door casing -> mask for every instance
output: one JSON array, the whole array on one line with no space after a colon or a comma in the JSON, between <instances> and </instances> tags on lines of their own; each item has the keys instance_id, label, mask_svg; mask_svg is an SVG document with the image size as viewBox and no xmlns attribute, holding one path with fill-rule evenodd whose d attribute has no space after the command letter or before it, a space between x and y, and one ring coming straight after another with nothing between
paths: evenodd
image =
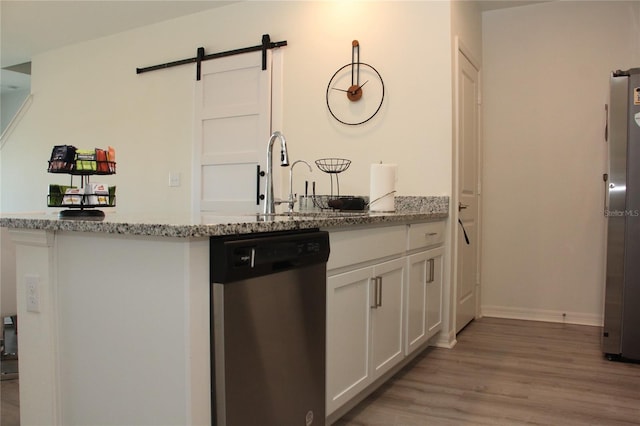
<instances>
[{"instance_id":1,"label":"door casing","mask_svg":"<svg viewBox=\"0 0 640 426\"><path fill-rule=\"evenodd\" d=\"M458 222L460 216L457 205L461 202L461 158L462 130L460 96L461 87L459 83L462 70L461 57L466 58L477 72L476 115L475 121L476 141L475 159L476 163L475 172L475 189L476 193L474 210L475 216L475 228L471 242L475 247L473 263L474 287L473 291L475 318L481 317L480 302L481 297L480 276L481 244L481 178L482 174L481 103L481 78L480 63L457 36L455 42L454 100L454 121L453 176L451 212L451 240L452 244L451 281L451 305L452 311L448 317L454 324L448 328L457 334L466 324L458 324L458 312L460 269L461 256L460 252L464 247L460 246L465 243L462 229Z\"/></svg>"}]
</instances>

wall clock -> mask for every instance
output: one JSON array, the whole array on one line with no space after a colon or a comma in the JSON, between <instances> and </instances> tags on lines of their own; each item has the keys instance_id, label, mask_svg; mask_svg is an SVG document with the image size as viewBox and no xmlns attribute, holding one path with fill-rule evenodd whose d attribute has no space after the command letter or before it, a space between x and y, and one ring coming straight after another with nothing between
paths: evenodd
<instances>
[{"instance_id":1,"label":"wall clock","mask_svg":"<svg viewBox=\"0 0 640 426\"><path fill-rule=\"evenodd\" d=\"M374 67L366 63L360 62L359 53L359 42L355 39L352 43L352 54L351 63L344 65L335 72L331 78L327 87L326 96L327 107L333 118L346 125L358 125L368 122L378 113L383 103L385 91L384 83L380 74Z\"/></svg>"}]
</instances>

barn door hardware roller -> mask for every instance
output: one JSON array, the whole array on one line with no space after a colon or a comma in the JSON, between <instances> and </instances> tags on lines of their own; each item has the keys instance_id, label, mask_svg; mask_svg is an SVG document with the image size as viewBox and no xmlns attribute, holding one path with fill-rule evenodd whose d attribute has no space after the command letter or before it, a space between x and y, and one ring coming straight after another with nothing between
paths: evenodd
<instances>
[{"instance_id":1,"label":"barn door hardware roller","mask_svg":"<svg viewBox=\"0 0 640 426\"><path fill-rule=\"evenodd\" d=\"M196 57L185 59L175 61L157 65L141 68L136 68L136 73L138 74L192 63L196 63L197 67L197 71L196 79L201 80L201 62L203 61L257 51L262 51L262 70L266 70L267 66L267 50L274 48L278 48L287 45L287 41L271 42L270 37L267 33L262 36L262 43L259 45L243 48L222 52L209 54L205 55L205 51L203 47L198 47Z\"/></svg>"}]
</instances>

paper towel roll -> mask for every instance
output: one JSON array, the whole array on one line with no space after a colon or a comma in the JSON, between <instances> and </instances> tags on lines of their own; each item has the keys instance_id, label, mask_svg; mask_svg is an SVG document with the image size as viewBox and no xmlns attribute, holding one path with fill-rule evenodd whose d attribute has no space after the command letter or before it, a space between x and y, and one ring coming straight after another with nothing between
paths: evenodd
<instances>
[{"instance_id":1,"label":"paper towel roll","mask_svg":"<svg viewBox=\"0 0 640 426\"><path fill-rule=\"evenodd\" d=\"M370 202L369 211L390 212L395 211L395 188L397 177L397 164L381 164L371 164L370 179Z\"/></svg>"}]
</instances>

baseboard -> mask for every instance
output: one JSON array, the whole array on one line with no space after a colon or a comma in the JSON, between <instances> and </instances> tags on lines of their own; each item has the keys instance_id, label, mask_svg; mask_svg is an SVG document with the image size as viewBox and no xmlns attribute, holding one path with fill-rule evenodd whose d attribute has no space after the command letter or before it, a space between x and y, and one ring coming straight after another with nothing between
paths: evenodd
<instances>
[{"instance_id":1,"label":"baseboard","mask_svg":"<svg viewBox=\"0 0 640 426\"><path fill-rule=\"evenodd\" d=\"M443 330L441 332L431 338L429 342L429 346L433 346L441 348L451 349L457 344L456 335L454 331L447 333Z\"/></svg>"},{"instance_id":2,"label":"baseboard","mask_svg":"<svg viewBox=\"0 0 640 426\"><path fill-rule=\"evenodd\" d=\"M603 326L603 315L575 312L570 312L547 310L485 305L481 307L483 317L491 317L539 321L593 326Z\"/></svg>"}]
</instances>

